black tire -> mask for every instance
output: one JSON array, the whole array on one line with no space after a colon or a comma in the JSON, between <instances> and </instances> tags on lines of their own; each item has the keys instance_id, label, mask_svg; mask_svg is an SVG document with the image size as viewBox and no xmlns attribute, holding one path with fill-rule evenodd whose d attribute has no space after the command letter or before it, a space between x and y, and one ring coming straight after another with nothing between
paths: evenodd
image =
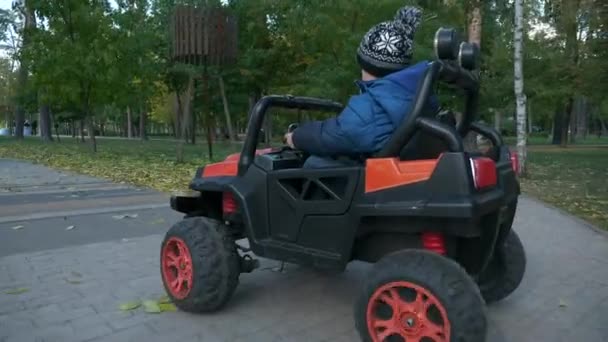
<instances>
[{"instance_id":1,"label":"black tire","mask_svg":"<svg viewBox=\"0 0 608 342\"><path fill-rule=\"evenodd\" d=\"M189 312L209 312L216 311L222 308L232 296L237 286L240 273L240 261L234 240L227 235L225 227L218 221L202 217L187 218L175 224L166 234L161 247L161 278L168 295L179 309ZM167 243L172 238L181 239L185 244L191 256L192 264L192 284L188 293L184 298L177 298L171 291L163 272L163 251Z\"/></svg>"},{"instance_id":2,"label":"black tire","mask_svg":"<svg viewBox=\"0 0 608 342\"><path fill-rule=\"evenodd\" d=\"M367 310L376 293L386 286L398 282L405 282L416 285L434 296L443 308L450 328L450 342L484 342L486 337L487 323L484 302L475 283L462 267L452 260L431 252L422 250L406 250L387 255L379 261L366 279L360 295L355 305L355 321L356 327L363 341L374 341L368 328ZM431 311L440 312L437 306L433 305L435 309L427 309L425 316L430 317ZM414 340L432 341L433 339L422 339L424 334L415 336ZM394 319L394 311L390 310L389 319ZM404 294L400 293L399 298L406 301Z\"/></svg>"},{"instance_id":3,"label":"black tire","mask_svg":"<svg viewBox=\"0 0 608 342\"><path fill-rule=\"evenodd\" d=\"M519 286L524 276L526 267L526 257L524 248L520 239L514 230L510 230L502 245L496 247L494 254L486 270L480 277L479 284L480 290L486 302L490 303L502 300L515 291Z\"/></svg>"}]
</instances>

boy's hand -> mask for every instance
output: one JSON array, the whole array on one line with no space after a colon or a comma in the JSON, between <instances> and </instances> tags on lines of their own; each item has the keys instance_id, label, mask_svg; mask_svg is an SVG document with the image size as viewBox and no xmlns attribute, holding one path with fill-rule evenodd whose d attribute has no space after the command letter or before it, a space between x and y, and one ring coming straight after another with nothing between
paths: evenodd
<instances>
[{"instance_id":1,"label":"boy's hand","mask_svg":"<svg viewBox=\"0 0 608 342\"><path fill-rule=\"evenodd\" d=\"M290 148L295 149L295 146L294 146L292 137L293 133L287 133L286 135L285 133L284 140L285 142Z\"/></svg>"}]
</instances>

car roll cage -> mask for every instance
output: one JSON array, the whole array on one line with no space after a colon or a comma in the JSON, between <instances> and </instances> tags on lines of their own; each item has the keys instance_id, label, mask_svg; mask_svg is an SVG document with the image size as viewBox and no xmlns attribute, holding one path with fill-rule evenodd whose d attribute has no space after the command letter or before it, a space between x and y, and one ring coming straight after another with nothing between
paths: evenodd
<instances>
[{"instance_id":1,"label":"car roll cage","mask_svg":"<svg viewBox=\"0 0 608 342\"><path fill-rule=\"evenodd\" d=\"M407 118L399 125L386 144L374 157L389 157L397 155L413 136L417 128L425 131L444 141L451 152L464 152L462 138L470 129L485 136L497 146L503 145L501 135L493 129L473 122L477 112L479 85L478 77L474 73L459 66L455 61L443 60L433 60L429 65L418 85L413 106ZM259 100L251 110L249 122L247 128L248 133L243 145L238 164L238 176L243 176L253 162L259 134L267 111L271 108L282 108L333 112L340 113L344 107L341 103L325 99L306 97L299 97L288 95L268 95ZM441 81L465 91L465 97L464 110L462 118L455 128L433 119L421 116L427 107L428 99L437 80Z\"/></svg>"}]
</instances>

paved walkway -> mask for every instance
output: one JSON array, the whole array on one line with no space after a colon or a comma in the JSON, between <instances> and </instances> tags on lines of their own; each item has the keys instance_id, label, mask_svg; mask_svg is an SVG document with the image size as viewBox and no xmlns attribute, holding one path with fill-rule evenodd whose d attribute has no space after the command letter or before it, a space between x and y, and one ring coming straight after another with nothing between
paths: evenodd
<instances>
[{"instance_id":1,"label":"paved walkway","mask_svg":"<svg viewBox=\"0 0 608 342\"><path fill-rule=\"evenodd\" d=\"M180 217L166 208L136 210L137 218L117 220L114 212L68 215L65 220L79 220L74 230L66 231L63 218L19 221L25 227L14 231L15 222L0 223L0 241L19 240L22 234L32 234L28 241L36 241L36 232L64 236L62 244L38 242L36 248L13 250L0 256L0 341L186 341L337 341L358 341L352 318L352 306L359 284L371 266L353 262L344 274L324 275L288 264L283 273L272 271L277 262L264 260L261 270L241 276L239 288L226 309L216 314L196 315L179 312L148 314L140 310L121 312L118 308L119 304L137 299L154 299L163 294L158 265L160 242L167 225ZM528 271L520 288L505 301L488 307L490 326L488 342L573 341L603 342L608 340L608 237L555 210L533 200L522 197L515 224L528 253ZM20 294L5 294L6 289L28 289ZM80 238L73 238L71 233L82 234ZM0 162L0 175L4 171Z\"/></svg>"}]
</instances>

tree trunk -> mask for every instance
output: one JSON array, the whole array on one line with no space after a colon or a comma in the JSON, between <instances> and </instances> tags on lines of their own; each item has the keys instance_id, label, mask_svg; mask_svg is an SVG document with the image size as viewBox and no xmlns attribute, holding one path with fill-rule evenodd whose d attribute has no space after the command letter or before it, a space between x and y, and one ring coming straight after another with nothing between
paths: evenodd
<instances>
[{"instance_id":1,"label":"tree trunk","mask_svg":"<svg viewBox=\"0 0 608 342\"><path fill-rule=\"evenodd\" d=\"M71 132L72 138L76 138L76 130L74 121L72 118L71 122L70 127L71 125Z\"/></svg>"},{"instance_id":2,"label":"tree trunk","mask_svg":"<svg viewBox=\"0 0 608 342\"><path fill-rule=\"evenodd\" d=\"M19 98L17 102L15 114L15 135L17 139L23 139L23 133L25 114L25 96L28 79L28 64L26 58L20 57L20 66L17 77ZM29 31L36 26L34 11L33 11L29 0L23 0L24 18L21 50L23 51L29 44L30 36Z\"/></svg>"},{"instance_id":3,"label":"tree trunk","mask_svg":"<svg viewBox=\"0 0 608 342\"><path fill-rule=\"evenodd\" d=\"M575 129L569 127L574 105L574 94L575 85L578 75L579 60L578 31L579 26L578 19L578 14L581 1L579 0L560 1L562 6L561 23L562 34L565 34L565 54L571 68L567 74L569 80L567 81L571 86L571 94L568 99L562 123L561 140L561 146L566 148L568 141L569 130Z\"/></svg>"},{"instance_id":4,"label":"tree trunk","mask_svg":"<svg viewBox=\"0 0 608 342\"><path fill-rule=\"evenodd\" d=\"M211 112L210 95L209 75L208 74L207 66L205 63L202 77L203 85L202 83L203 99L203 117L205 118L204 123L206 127L206 139L208 150L209 160L212 161L213 159L213 129Z\"/></svg>"},{"instance_id":5,"label":"tree trunk","mask_svg":"<svg viewBox=\"0 0 608 342\"><path fill-rule=\"evenodd\" d=\"M582 139L586 138L588 126L589 101L584 97L580 97L577 102L576 111L576 119L574 123L576 127L576 139Z\"/></svg>"},{"instance_id":6,"label":"tree trunk","mask_svg":"<svg viewBox=\"0 0 608 342\"><path fill-rule=\"evenodd\" d=\"M93 119L89 113L87 113L87 126L88 136L91 142L91 144L93 152L97 152L97 147L95 133L94 124Z\"/></svg>"},{"instance_id":7,"label":"tree trunk","mask_svg":"<svg viewBox=\"0 0 608 342\"><path fill-rule=\"evenodd\" d=\"M236 135L235 135L233 127L227 99L225 90L225 86L224 81L222 76L220 74L219 79L219 83L220 91L222 99L224 111L226 122L226 126L228 131L229 139L232 141L236 141Z\"/></svg>"},{"instance_id":8,"label":"tree trunk","mask_svg":"<svg viewBox=\"0 0 608 342\"><path fill-rule=\"evenodd\" d=\"M468 16L468 42L476 45L479 49L481 45L482 29L482 7L483 5L481 0L473 0L472 3L472 7L471 11ZM471 131L464 136L463 143L466 151L475 151L478 149L477 142L477 134Z\"/></svg>"},{"instance_id":9,"label":"tree trunk","mask_svg":"<svg viewBox=\"0 0 608 342\"><path fill-rule=\"evenodd\" d=\"M9 137L10 136L14 134L12 132L13 128L11 124L11 117L10 110L7 110L5 113L5 117L6 127L8 130Z\"/></svg>"},{"instance_id":10,"label":"tree trunk","mask_svg":"<svg viewBox=\"0 0 608 342\"><path fill-rule=\"evenodd\" d=\"M181 163L184 161L183 156L183 143L181 127L180 122L182 121L183 113L183 108L179 94L176 91L175 96L175 110L176 114L175 133L176 138L178 141L176 147L176 162Z\"/></svg>"},{"instance_id":11,"label":"tree trunk","mask_svg":"<svg viewBox=\"0 0 608 342\"><path fill-rule=\"evenodd\" d=\"M494 113L494 127L496 131L501 132L501 112L497 110L495 110Z\"/></svg>"},{"instance_id":12,"label":"tree trunk","mask_svg":"<svg viewBox=\"0 0 608 342\"><path fill-rule=\"evenodd\" d=\"M481 46L482 26L482 7L483 5L481 0L476 0L472 2L473 7L469 15L468 38L469 43L476 43L479 47Z\"/></svg>"},{"instance_id":13,"label":"tree trunk","mask_svg":"<svg viewBox=\"0 0 608 342\"><path fill-rule=\"evenodd\" d=\"M517 148L519 163L519 168L518 173L522 175L525 174L526 167L527 147L526 120L526 96L524 92L523 56L523 0L515 0L515 17L514 40L514 90L516 98L517 126Z\"/></svg>"},{"instance_id":14,"label":"tree trunk","mask_svg":"<svg viewBox=\"0 0 608 342\"><path fill-rule=\"evenodd\" d=\"M570 122L573 106L573 99L574 98L570 97L567 102L565 110L562 114L561 132L560 133L561 136L560 141L560 146L562 147L566 147L568 143L568 138Z\"/></svg>"},{"instance_id":15,"label":"tree trunk","mask_svg":"<svg viewBox=\"0 0 608 342\"><path fill-rule=\"evenodd\" d=\"M55 119L54 115L52 111L50 111L50 115L51 127L54 127L56 135L57 142L61 143L60 139L59 124ZM51 135L52 137L52 133L51 131Z\"/></svg>"},{"instance_id":16,"label":"tree trunk","mask_svg":"<svg viewBox=\"0 0 608 342\"><path fill-rule=\"evenodd\" d=\"M272 120L273 116L272 113L267 112L263 122L264 132L265 133L264 140L265 146L266 148L270 147L272 138L272 131L271 133L272 127Z\"/></svg>"},{"instance_id":17,"label":"tree trunk","mask_svg":"<svg viewBox=\"0 0 608 342\"><path fill-rule=\"evenodd\" d=\"M561 145L562 137L563 114L562 110L564 109L560 106L556 109L553 120L553 135L552 144L555 145Z\"/></svg>"},{"instance_id":18,"label":"tree trunk","mask_svg":"<svg viewBox=\"0 0 608 342\"><path fill-rule=\"evenodd\" d=\"M526 97L526 106L527 126L527 131L528 135L529 135L533 133L533 121L532 114L530 108L530 102Z\"/></svg>"},{"instance_id":19,"label":"tree trunk","mask_svg":"<svg viewBox=\"0 0 608 342\"><path fill-rule=\"evenodd\" d=\"M196 143L196 134L197 116L195 110L194 112L193 104L191 104L191 114L190 127L189 131L192 133L189 136L191 145L195 145Z\"/></svg>"},{"instance_id":20,"label":"tree trunk","mask_svg":"<svg viewBox=\"0 0 608 342\"><path fill-rule=\"evenodd\" d=\"M251 112L253 108L261 97L260 91L256 89L255 91L250 92L248 100L249 104L249 110L247 118L248 119L250 118Z\"/></svg>"},{"instance_id":21,"label":"tree trunk","mask_svg":"<svg viewBox=\"0 0 608 342\"><path fill-rule=\"evenodd\" d=\"M132 113L131 108L129 105L127 108L127 138L130 139L133 137L133 133L132 128L133 130L132 119Z\"/></svg>"},{"instance_id":22,"label":"tree trunk","mask_svg":"<svg viewBox=\"0 0 608 342\"><path fill-rule=\"evenodd\" d=\"M575 99L573 103L572 112L570 117L569 128L570 132L569 141L570 144L575 144L576 140L576 135L578 134L577 129L577 125L576 125L578 118L578 99L579 98Z\"/></svg>"},{"instance_id":23,"label":"tree trunk","mask_svg":"<svg viewBox=\"0 0 608 342\"><path fill-rule=\"evenodd\" d=\"M177 145L177 161L181 163L184 161L183 154L183 149L184 143L187 143L186 138L186 133L188 124L190 120L191 110L191 101L194 85L194 81L193 77L189 77L188 85L185 93L183 99L183 104L180 100L179 96L177 96L178 106L178 112L181 113L180 124L180 137L179 141Z\"/></svg>"},{"instance_id":24,"label":"tree trunk","mask_svg":"<svg viewBox=\"0 0 608 342\"><path fill-rule=\"evenodd\" d=\"M140 136L141 141L149 139L148 138L146 132L146 131L147 111L143 110L140 113L139 128Z\"/></svg>"},{"instance_id":25,"label":"tree trunk","mask_svg":"<svg viewBox=\"0 0 608 342\"><path fill-rule=\"evenodd\" d=\"M85 142L84 129L84 119L81 119L79 120L80 126L79 125L80 131L80 136L81 140L79 140L83 143Z\"/></svg>"},{"instance_id":26,"label":"tree trunk","mask_svg":"<svg viewBox=\"0 0 608 342\"><path fill-rule=\"evenodd\" d=\"M25 110L22 104L18 103L15 109L15 137L18 139L24 139L23 129L24 131ZM21 87L25 88L27 80L27 71L23 66L19 69L18 80ZM19 102L24 101L20 99Z\"/></svg>"},{"instance_id":27,"label":"tree trunk","mask_svg":"<svg viewBox=\"0 0 608 342\"><path fill-rule=\"evenodd\" d=\"M50 110L48 105L42 105L39 109L39 128L40 132L41 140L45 142L49 142L53 140L51 129Z\"/></svg>"}]
</instances>

